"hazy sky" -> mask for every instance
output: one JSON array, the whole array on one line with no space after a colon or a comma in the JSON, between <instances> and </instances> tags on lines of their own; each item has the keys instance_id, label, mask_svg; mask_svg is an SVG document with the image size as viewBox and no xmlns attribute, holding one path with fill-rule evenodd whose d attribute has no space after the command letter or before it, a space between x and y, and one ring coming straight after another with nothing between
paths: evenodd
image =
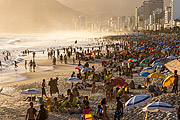
<instances>
[{"instance_id":1,"label":"hazy sky","mask_svg":"<svg viewBox=\"0 0 180 120\"><path fill-rule=\"evenodd\" d=\"M95 14L100 13L113 14L119 16L123 16L123 15L127 16L129 15L133 15L135 14L135 10L136 6L141 6L144 0L57 0L59 1L67 6L72 8L78 10L87 14ZM165 3L168 4L170 0L165 0Z\"/></svg>"}]
</instances>

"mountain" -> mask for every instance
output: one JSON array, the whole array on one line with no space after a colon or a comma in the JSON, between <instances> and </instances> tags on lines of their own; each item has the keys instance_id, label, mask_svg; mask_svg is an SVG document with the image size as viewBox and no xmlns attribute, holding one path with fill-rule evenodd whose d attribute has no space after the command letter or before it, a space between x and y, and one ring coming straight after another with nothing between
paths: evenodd
<instances>
[{"instance_id":1,"label":"mountain","mask_svg":"<svg viewBox=\"0 0 180 120\"><path fill-rule=\"evenodd\" d=\"M65 28L62 28L63 24L71 22L74 18L82 14L72 9L67 7L60 3L55 0L0 0L0 33L27 33L46 32L57 31Z\"/></svg>"},{"instance_id":2,"label":"mountain","mask_svg":"<svg viewBox=\"0 0 180 120\"><path fill-rule=\"evenodd\" d=\"M135 15L135 8L140 6L143 5L143 1L150 1L148 0L58 0L58 1L67 6L79 11L90 15L105 14L109 14L117 16L128 16ZM169 4L171 0L165 0L165 5L169 5Z\"/></svg>"}]
</instances>

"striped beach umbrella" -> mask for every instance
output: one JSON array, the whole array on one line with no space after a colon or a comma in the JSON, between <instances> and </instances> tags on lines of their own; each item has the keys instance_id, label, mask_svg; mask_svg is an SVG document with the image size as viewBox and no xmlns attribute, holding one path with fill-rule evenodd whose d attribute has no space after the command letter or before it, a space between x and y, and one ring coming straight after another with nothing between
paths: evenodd
<instances>
[{"instance_id":1,"label":"striped beach umbrella","mask_svg":"<svg viewBox=\"0 0 180 120\"><path fill-rule=\"evenodd\" d=\"M166 112L171 111L176 109L172 106L166 103L160 102L155 102L153 103L152 103L143 108L143 111L156 112L161 111L162 112Z\"/></svg>"},{"instance_id":2,"label":"striped beach umbrella","mask_svg":"<svg viewBox=\"0 0 180 120\"><path fill-rule=\"evenodd\" d=\"M137 95L129 99L125 104L126 108L132 108L137 107L143 105L151 100L151 96L148 94L140 94L142 95Z\"/></svg>"},{"instance_id":3,"label":"striped beach umbrella","mask_svg":"<svg viewBox=\"0 0 180 120\"><path fill-rule=\"evenodd\" d=\"M140 72L147 72L151 73L155 70L151 67L147 67L145 68Z\"/></svg>"},{"instance_id":4,"label":"striped beach umbrella","mask_svg":"<svg viewBox=\"0 0 180 120\"><path fill-rule=\"evenodd\" d=\"M21 94L26 95L36 95L41 94L41 92L37 90L33 89L26 89L28 90L23 90L25 91L21 92Z\"/></svg>"},{"instance_id":5,"label":"striped beach umbrella","mask_svg":"<svg viewBox=\"0 0 180 120\"><path fill-rule=\"evenodd\" d=\"M146 77L152 73L146 72L141 72L143 73L138 73L139 76Z\"/></svg>"}]
</instances>

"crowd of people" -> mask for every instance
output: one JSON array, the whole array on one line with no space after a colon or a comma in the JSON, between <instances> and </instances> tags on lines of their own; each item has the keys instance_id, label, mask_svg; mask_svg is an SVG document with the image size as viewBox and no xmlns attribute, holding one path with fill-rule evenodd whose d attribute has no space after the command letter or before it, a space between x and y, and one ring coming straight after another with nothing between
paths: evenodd
<instances>
[{"instance_id":1,"label":"crowd of people","mask_svg":"<svg viewBox=\"0 0 180 120\"><path fill-rule=\"evenodd\" d=\"M72 63L73 65L78 64L77 68L78 72L72 71L71 77L75 77L81 80L83 82L72 82L71 88L67 90L66 95L59 92L59 83L58 85L59 78L55 76L57 78L50 78L47 85L45 78L42 82L42 93L40 110L37 115L37 111L33 107L33 103L30 103L30 108L28 109L26 119L35 119L35 117L39 120L44 120L48 118L48 112L55 112L74 114L82 114L81 120L86 120L88 114L94 119L111 120L109 119L113 119L108 116L108 111L107 104L114 103L116 107L114 109L114 120L122 118L124 114L124 103L130 98L129 91L131 89L147 89L148 92L155 91L152 96L153 97L166 93L168 88L167 87L159 86L153 82L150 78L146 78L144 83L136 84L136 80L134 80L134 76L138 73L142 72L144 67L152 67L156 60L161 59L165 59L164 64L175 59L179 57L180 51L180 35L176 34L161 34L157 35L148 34L144 35L136 36L132 35L118 36L113 36L104 38L104 41L99 41L99 45L90 47L86 49L79 47L71 47L63 48L62 50L58 49L52 48L47 49L47 54L53 65L57 65L57 61L62 64L67 64ZM178 81L179 79L178 74L178 70L173 71L175 72L170 71L163 65L159 67L154 67L152 72L159 72L164 74L167 76L168 74L164 73L165 69L169 73L174 74L174 80L172 90L175 94L178 94ZM91 95L100 92L98 91L103 91L104 95L97 107L96 111L93 110L90 103ZM113 77L117 77L131 79L131 82L121 85L113 82ZM35 60L35 52L33 52L33 59L29 63L30 68L35 72L36 65ZM91 89L90 94L86 96L79 93L84 90L89 88ZM168 59L168 56L174 56L174 59ZM81 70L85 68L91 68L83 72ZM50 95L47 94L48 86L50 91ZM25 67L27 67L27 61L25 61ZM145 62L143 62L144 59L149 59ZM28 52L24 52L24 54L28 54ZM9 54L7 51L7 57Z\"/></svg>"}]
</instances>

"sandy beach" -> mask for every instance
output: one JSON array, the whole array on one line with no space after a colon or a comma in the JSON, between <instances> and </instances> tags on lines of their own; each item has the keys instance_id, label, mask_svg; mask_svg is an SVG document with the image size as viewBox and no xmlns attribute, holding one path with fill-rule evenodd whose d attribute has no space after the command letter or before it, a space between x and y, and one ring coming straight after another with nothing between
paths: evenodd
<instances>
[{"instance_id":1,"label":"sandy beach","mask_svg":"<svg viewBox=\"0 0 180 120\"><path fill-rule=\"evenodd\" d=\"M23 101L26 97L21 95L21 92L27 89L35 89L41 91L42 81L44 78L46 81L46 85L45 89L48 96L50 96L50 88L48 85L50 78L54 78L59 77L58 83L59 93L66 95L67 89L71 89L71 84L65 82L65 79L69 78L74 70L78 74L78 70L74 69L78 66L78 59L74 65L71 57L76 57L74 55L69 58L67 64L61 63L59 59L57 60L56 65L53 65L52 59L38 60L36 62L37 67L36 68L36 72L31 72L27 71L18 75L25 76L26 80L23 80L0 84L2 86L5 88L14 88L6 92L2 92L0 95L0 119L5 120L3 119L10 120L24 120L25 118L26 112L29 107L29 101ZM137 89L129 89L129 93L127 93L128 99L136 95L143 94L148 94L147 89L138 88L139 85L144 86L144 78L139 76L136 71L137 71L141 68L138 66L132 69L133 73L132 78L125 75L121 75L125 79L128 84L133 80ZM102 98L105 98L106 95L104 90L100 89L97 93L91 93L91 87L87 87L84 89L78 89L80 96L90 96L89 101L90 107L95 114L98 105L99 105ZM159 101L167 103L171 105L176 108L177 108L180 102L179 98L180 96L173 93L171 93L171 87L166 91L169 93L162 93L162 95L154 96L150 103ZM142 108L146 106L148 103L132 109L125 108L125 102L123 102L124 106L124 114L122 118L124 120L143 120L145 116L145 112L142 111ZM49 112L49 120L81 120L81 114L77 114L71 115L67 112L58 111L60 112L53 111L55 112ZM177 117L177 110L170 112L150 113L148 115L147 119L152 120L175 120ZM112 98L112 101L107 103L107 114L110 120L113 120L116 109L116 100ZM101 63L103 60L107 60L104 56L103 58L93 60L97 64L93 66L95 66L96 72L100 72L104 69ZM34 107L38 110L40 109L39 107L40 103L37 99L34 103ZM162 79L156 79L156 85L160 87L162 83ZM104 82L96 82L96 86L100 86L104 85ZM89 79L93 76L88 77L87 82L91 84L93 82ZM113 76L119 76L117 72L113 72ZM20 62L19 67L23 67L25 65ZM81 60L81 64L83 65L87 62ZM43 66L48 69L43 71ZM102 50L102 53L105 54L105 50ZM56 94L52 97L57 97L58 95ZM120 49L120 52L125 51L122 49ZM107 67L108 70L111 70L110 67ZM109 50L113 51L113 47ZM108 43L113 43L113 40ZM11 76L8 78L11 79ZM112 60L114 59L107 59ZM92 67L92 65L89 66ZM9 76L4 76L7 77Z\"/></svg>"}]
</instances>

